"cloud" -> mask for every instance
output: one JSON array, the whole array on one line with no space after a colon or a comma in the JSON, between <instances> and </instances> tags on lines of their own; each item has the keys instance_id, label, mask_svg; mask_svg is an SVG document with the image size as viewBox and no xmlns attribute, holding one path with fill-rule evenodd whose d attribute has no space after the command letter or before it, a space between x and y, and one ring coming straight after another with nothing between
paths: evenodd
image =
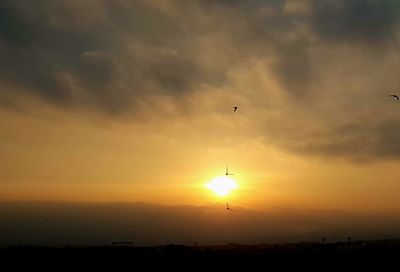
<instances>
[{"instance_id":1,"label":"cloud","mask_svg":"<svg viewBox=\"0 0 400 272\"><path fill-rule=\"evenodd\" d=\"M23 1L6 1L1 3L0 12L2 23L0 30L0 54L3 60L0 67L2 81L14 83L25 91L57 105L70 107L79 106L89 106L114 113L126 110L136 99L145 94L163 93L178 94L190 90L195 83L209 81L204 70L196 64L191 52L186 53L182 51L182 37L177 23L166 18L156 9L151 9L139 1L128 3L124 1L116 1L112 3L105 1L90 1L91 4L79 4L74 1L63 3L42 2L39 6L24 5Z\"/></svg>"},{"instance_id":2,"label":"cloud","mask_svg":"<svg viewBox=\"0 0 400 272\"><path fill-rule=\"evenodd\" d=\"M313 14L311 21L313 28L319 37L336 42L379 42L388 37L393 37L394 30L397 26L399 19L399 3L396 1L364 1L360 0L344 1L335 1L328 0L324 1L314 1L313 6Z\"/></svg>"},{"instance_id":3,"label":"cloud","mask_svg":"<svg viewBox=\"0 0 400 272\"><path fill-rule=\"evenodd\" d=\"M323 210L316 211L304 210L278 209L263 211L255 211L236 207L234 217L227 214L224 205L194 206L165 206L141 203L54 203L37 203L33 202L7 203L2 202L0 206L0 214L3 220L0 226L0 246L5 246L25 244L49 246L70 245L76 246L83 245L109 245L115 241L132 241L135 246L148 246L165 245L170 243L192 245L195 241L200 245L209 245L234 243L255 244L262 242L274 243L308 241L318 241L326 236L326 242L343 241L351 234L355 240L362 239L381 239L380 233L391 236L397 236L399 221L397 217L391 214L383 214L379 215L341 211Z\"/></svg>"},{"instance_id":4,"label":"cloud","mask_svg":"<svg viewBox=\"0 0 400 272\"><path fill-rule=\"evenodd\" d=\"M202 92L207 93L209 101L223 93L246 102L251 109L245 117L249 124L257 115L257 138L263 137L265 142L293 152L328 157L355 158L399 158L400 152L395 137L400 124L390 101L386 101L388 90L395 90L400 83L395 72L399 67L398 39L399 5L396 1L329 1L256 1L154 1L76 1L58 2L46 1L36 4L20 1L2 1L0 7L0 83L16 87L12 89L1 89L2 107L13 108L9 106L14 96L30 95L67 110L89 110L104 112L115 118L125 115L140 116L144 106L158 96L185 109L174 114L187 115L190 107L194 106L193 98Z\"/></svg>"}]
</instances>

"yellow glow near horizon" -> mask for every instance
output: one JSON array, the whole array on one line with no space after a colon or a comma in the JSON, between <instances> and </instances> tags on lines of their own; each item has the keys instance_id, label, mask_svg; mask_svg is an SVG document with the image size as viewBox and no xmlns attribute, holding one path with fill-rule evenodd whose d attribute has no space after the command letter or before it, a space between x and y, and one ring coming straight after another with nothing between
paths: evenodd
<instances>
[{"instance_id":1,"label":"yellow glow near horizon","mask_svg":"<svg viewBox=\"0 0 400 272\"><path fill-rule=\"evenodd\" d=\"M216 194L220 196L224 196L228 195L231 191L238 188L237 184L234 179L231 178L226 176L221 176L223 177L217 177L213 179L207 184L207 188L211 190Z\"/></svg>"}]
</instances>

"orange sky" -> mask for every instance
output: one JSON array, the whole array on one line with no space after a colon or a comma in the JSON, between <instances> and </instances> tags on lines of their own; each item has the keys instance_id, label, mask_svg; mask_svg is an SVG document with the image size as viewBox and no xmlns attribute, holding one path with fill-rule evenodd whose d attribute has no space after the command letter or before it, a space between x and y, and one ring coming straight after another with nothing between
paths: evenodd
<instances>
[{"instance_id":1,"label":"orange sky","mask_svg":"<svg viewBox=\"0 0 400 272\"><path fill-rule=\"evenodd\" d=\"M399 187L396 176L400 174L397 162L354 162L317 158L307 158L277 149L256 139L245 140L240 129L237 137L233 129L227 125L228 136L221 131L215 132L209 123L197 120L205 117L194 117L192 122L175 120L171 129L171 121L150 121L144 124L133 121L96 120L90 117L79 117L48 109L44 118L27 116L20 113L2 112L0 125L8 130L2 130L1 200L54 200L91 201L141 201L162 204L203 204L229 201L237 205L260 210L278 207L288 207L314 209L370 210L398 209L397 194ZM205 187L213 177L223 176L228 163L240 188L225 197L219 197ZM220 119L232 118L230 112Z\"/></svg>"},{"instance_id":2,"label":"orange sky","mask_svg":"<svg viewBox=\"0 0 400 272\"><path fill-rule=\"evenodd\" d=\"M332 209L365 212L399 211L400 171L400 104L387 96L399 88L399 7L389 1L373 2L261 1L232 2L216 1L117 1L98 1L43 2L41 7L9 1L0 5L0 16L6 18L5 27L0 29L0 112L0 200L39 200L93 202L141 201L165 205L226 203L257 210L284 207L303 209ZM239 187L226 197L219 197L205 187L212 178L223 175L228 164ZM231 111L234 104L240 107L236 112Z\"/></svg>"}]
</instances>

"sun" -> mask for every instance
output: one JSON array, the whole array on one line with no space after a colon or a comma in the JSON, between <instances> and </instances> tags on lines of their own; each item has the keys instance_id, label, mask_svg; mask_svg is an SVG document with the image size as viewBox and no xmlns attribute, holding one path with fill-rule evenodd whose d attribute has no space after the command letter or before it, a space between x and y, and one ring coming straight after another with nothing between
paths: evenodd
<instances>
[{"instance_id":1,"label":"sun","mask_svg":"<svg viewBox=\"0 0 400 272\"><path fill-rule=\"evenodd\" d=\"M216 194L220 196L225 196L229 194L231 190L237 189L238 187L236 182L232 178L225 176L221 176L223 177L217 177L213 179L207 184L207 188L211 190Z\"/></svg>"}]
</instances>

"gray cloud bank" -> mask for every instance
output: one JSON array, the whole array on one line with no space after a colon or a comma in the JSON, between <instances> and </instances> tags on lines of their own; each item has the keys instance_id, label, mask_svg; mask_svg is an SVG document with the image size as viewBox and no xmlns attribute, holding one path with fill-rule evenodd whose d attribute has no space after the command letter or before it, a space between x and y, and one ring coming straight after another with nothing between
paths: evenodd
<instances>
[{"instance_id":1,"label":"gray cloud bank","mask_svg":"<svg viewBox=\"0 0 400 272\"><path fill-rule=\"evenodd\" d=\"M86 109L104 112L115 117L140 109L140 102L152 96L166 96L181 104L180 98L205 89L233 90L257 110L261 100L279 94L279 100L268 100L268 107L259 112L257 123L266 142L296 152L326 156L364 159L400 157L400 143L397 137L400 133L399 108L386 96L398 90L400 79L395 72L399 70L399 26L400 5L398 1L327 0L281 1L127 1L40 1L6 1L0 3L0 83L5 86L0 89L0 107L15 108L24 106L18 104L16 97L29 95L65 109ZM254 73L265 76L279 86L274 88L260 84L238 86L234 71L251 79ZM253 88L253 93L241 92L241 88ZM261 69L252 68L257 61Z\"/></svg>"},{"instance_id":2,"label":"gray cloud bank","mask_svg":"<svg viewBox=\"0 0 400 272\"><path fill-rule=\"evenodd\" d=\"M224 204L205 206L163 206L139 203L90 204L77 203L4 203L0 203L0 246L23 245L50 245L54 246L77 245L110 245L114 241L132 241L135 246L149 246L166 244L170 243L192 245L196 242L201 245L236 243L255 244L305 241L310 242L319 242L324 236L327 242L346 241L348 236L352 236L353 240L394 238L399 235L399 221L396 216L384 215L371 215L341 212L337 211L312 211L274 210L267 212L258 212L235 207L235 212L226 212Z\"/></svg>"}]
</instances>

